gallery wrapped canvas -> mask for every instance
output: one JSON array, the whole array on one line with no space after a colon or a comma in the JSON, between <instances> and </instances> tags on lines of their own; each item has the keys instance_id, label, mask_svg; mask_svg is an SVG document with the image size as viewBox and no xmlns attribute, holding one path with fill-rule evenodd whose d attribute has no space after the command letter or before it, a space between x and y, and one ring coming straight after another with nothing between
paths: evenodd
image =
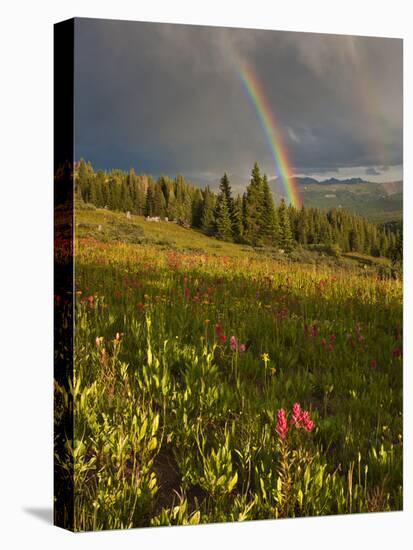
<instances>
[{"instance_id":1,"label":"gallery wrapped canvas","mask_svg":"<svg viewBox=\"0 0 413 550\"><path fill-rule=\"evenodd\" d=\"M82 531L393 511L403 510L403 369L402 318L403 274L402 41L398 39L75 18L55 25L55 299L55 524L74 531Z\"/></svg>"}]
</instances>

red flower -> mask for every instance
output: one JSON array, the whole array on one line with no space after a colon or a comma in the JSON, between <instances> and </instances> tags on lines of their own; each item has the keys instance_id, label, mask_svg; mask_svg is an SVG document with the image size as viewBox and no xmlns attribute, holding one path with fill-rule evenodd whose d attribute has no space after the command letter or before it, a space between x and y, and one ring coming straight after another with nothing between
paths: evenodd
<instances>
[{"instance_id":1,"label":"red flower","mask_svg":"<svg viewBox=\"0 0 413 550\"><path fill-rule=\"evenodd\" d=\"M286 435L288 431L288 427L287 422L285 410L283 408L278 410L277 415L277 421L276 430L281 439L285 439Z\"/></svg>"},{"instance_id":2,"label":"red flower","mask_svg":"<svg viewBox=\"0 0 413 550\"><path fill-rule=\"evenodd\" d=\"M308 411L304 411L301 416L301 419L300 419L305 430L309 432L312 431L315 425L313 421L311 419Z\"/></svg>"},{"instance_id":3,"label":"red flower","mask_svg":"<svg viewBox=\"0 0 413 550\"><path fill-rule=\"evenodd\" d=\"M292 424L296 425L299 421L301 416L301 407L299 403L294 403L292 407Z\"/></svg>"},{"instance_id":4,"label":"red flower","mask_svg":"<svg viewBox=\"0 0 413 550\"><path fill-rule=\"evenodd\" d=\"M218 322L215 326L215 333L218 338L222 333L222 328L220 324Z\"/></svg>"},{"instance_id":5,"label":"red flower","mask_svg":"<svg viewBox=\"0 0 413 550\"><path fill-rule=\"evenodd\" d=\"M227 338L224 334L221 333L219 336L219 338L221 342L222 343L224 344L226 342Z\"/></svg>"},{"instance_id":6,"label":"red flower","mask_svg":"<svg viewBox=\"0 0 413 550\"><path fill-rule=\"evenodd\" d=\"M237 341L235 337L236 336L231 336L230 341L230 346L231 350L235 352L237 349Z\"/></svg>"}]
</instances>

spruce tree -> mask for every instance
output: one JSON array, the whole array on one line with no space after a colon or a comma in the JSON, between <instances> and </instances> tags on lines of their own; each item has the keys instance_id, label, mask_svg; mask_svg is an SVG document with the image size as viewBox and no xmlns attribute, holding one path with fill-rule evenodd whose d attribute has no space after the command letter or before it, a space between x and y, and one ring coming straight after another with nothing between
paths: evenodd
<instances>
[{"instance_id":1,"label":"spruce tree","mask_svg":"<svg viewBox=\"0 0 413 550\"><path fill-rule=\"evenodd\" d=\"M279 223L280 232L279 243L280 247L287 253L291 251L294 246L294 242L291 229L289 216L286 205L283 198L278 209Z\"/></svg>"},{"instance_id":2,"label":"spruce tree","mask_svg":"<svg viewBox=\"0 0 413 550\"><path fill-rule=\"evenodd\" d=\"M244 229L243 226L243 203L241 198L238 194L238 197L234 201L233 213L232 220L232 229L233 237L234 241L239 243L242 242Z\"/></svg>"},{"instance_id":3,"label":"spruce tree","mask_svg":"<svg viewBox=\"0 0 413 550\"><path fill-rule=\"evenodd\" d=\"M157 184L156 183L155 186L153 201L153 215L155 216L164 217L165 215L166 202L165 199L162 189L161 185Z\"/></svg>"},{"instance_id":4,"label":"spruce tree","mask_svg":"<svg viewBox=\"0 0 413 550\"><path fill-rule=\"evenodd\" d=\"M296 229L296 238L297 242L303 245L307 244L308 232L308 226L307 213L303 205L297 218Z\"/></svg>"},{"instance_id":5,"label":"spruce tree","mask_svg":"<svg viewBox=\"0 0 413 550\"><path fill-rule=\"evenodd\" d=\"M215 196L210 190L209 186L206 186L203 195L203 199L201 219L201 228L204 233L208 235L212 235L215 231L215 216L214 212L215 206Z\"/></svg>"},{"instance_id":6,"label":"spruce tree","mask_svg":"<svg viewBox=\"0 0 413 550\"><path fill-rule=\"evenodd\" d=\"M221 177L219 188L221 193L225 195L230 215L232 215L233 207L233 200L231 192L231 188L230 183L228 177L226 173L225 172L222 178Z\"/></svg>"},{"instance_id":7,"label":"spruce tree","mask_svg":"<svg viewBox=\"0 0 413 550\"><path fill-rule=\"evenodd\" d=\"M153 216L154 214L154 192L152 186L153 185L149 185L147 189L146 195L145 210L145 216Z\"/></svg>"},{"instance_id":8,"label":"spruce tree","mask_svg":"<svg viewBox=\"0 0 413 550\"><path fill-rule=\"evenodd\" d=\"M244 234L247 241L254 245L258 245L262 243L262 236L261 232L262 228L262 219L263 193L261 174L257 162L255 162L252 172L250 183L247 187L245 196L244 213Z\"/></svg>"},{"instance_id":9,"label":"spruce tree","mask_svg":"<svg viewBox=\"0 0 413 550\"><path fill-rule=\"evenodd\" d=\"M227 199L224 193L220 193L217 200L215 211L215 236L219 239L227 241L232 241L232 225L228 206Z\"/></svg>"},{"instance_id":10,"label":"spruce tree","mask_svg":"<svg viewBox=\"0 0 413 550\"><path fill-rule=\"evenodd\" d=\"M266 174L263 175L262 182L262 206L261 229L262 240L265 244L274 245L278 243L279 237L279 228L278 219L274 205L272 194L271 190L269 186Z\"/></svg>"}]
</instances>

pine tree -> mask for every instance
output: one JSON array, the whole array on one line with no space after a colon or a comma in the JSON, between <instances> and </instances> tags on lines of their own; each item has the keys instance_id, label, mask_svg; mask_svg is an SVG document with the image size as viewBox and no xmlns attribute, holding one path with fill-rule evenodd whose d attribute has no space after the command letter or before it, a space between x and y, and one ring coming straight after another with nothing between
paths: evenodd
<instances>
[{"instance_id":1,"label":"pine tree","mask_svg":"<svg viewBox=\"0 0 413 550\"><path fill-rule=\"evenodd\" d=\"M272 194L268 183L267 176L264 174L262 181L262 206L261 229L262 238L264 243L270 245L274 245L278 243L279 237L279 229L278 218L275 209Z\"/></svg>"},{"instance_id":2,"label":"pine tree","mask_svg":"<svg viewBox=\"0 0 413 550\"><path fill-rule=\"evenodd\" d=\"M262 181L259 168L256 161L252 171L250 183L247 187L245 196L244 211L244 235L247 241L254 245L258 245L262 243L262 236L261 232L262 226L262 214L263 196Z\"/></svg>"},{"instance_id":3,"label":"pine tree","mask_svg":"<svg viewBox=\"0 0 413 550\"><path fill-rule=\"evenodd\" d=\"M154 192L152 186L153 185L149 185L147 189L146 195L145 210L145 216L153 216L154 214Z\"/></svg>"},{"instance_id":4,"label":"pine tree","mask_svg":"<svg viewBox=\"0 0 413 550\"><path fill-rule=\"evenodd\" d=\"M280 232L279 244L281 248L287 253L291 251L294 246L294 242L293 238L290 224L290 220L287 209L284 199L282 199L280 205L278 209L279 222Z\"/></svg>"},{"instance_id":5,"label":"pine tree","mask_svg":"<svg viewBox=\"0 0 413 550\"><path fill-rule=\"evenodd\" d=\"M307 213L303 205L297 217L296 226L296 232L295 236L298 243L302 245L307 244L308 234L308 224Z\"/></svg>"},{"instance_id":6,"label":"pine tree","mask_svg":"<svg viewBox=\"0 0 413 550\"><path fill-rule=\"evenodd\" d=\"M215 211L215 233L216 237L222 240L228 241L232 241L232 225L228 206L227 199L224 193L220 193L219 197L218 195Z\"/></svg>"},{"instance_id":7,"label":"pine tree","mask_svg":"<svg viewBox=\"0 0 413 550\"><path fill-rule=\"evenodd\" d=\"M348 237L349 243L349 247L350 251L359 251L360 247L359 235L356 228L352 228L349 232Z\"/></svg>"},{"instance_id":8,"label":"pine tree","mask_svg":"<svg viewBox=\"0 0 413 550\"><path fill-rule=\"evenodd\" d=\"M232 215L233 207L233 200L232 196L230 183L228 177L226 173L225 172L222 178L221 177L219 188L221 193L225 195L230 215Z\"/></svg>"},{"instance_id":9,"label":"pine tree","mask_svg":"<svg viewBox=\"0 0 413 550\"><path fill-rule=\"evenodd\" d=\"M192 226L197 227L201 227L201 221L203 209L203 199L201 191L197 188L192 199Z\"/></svg>"},{"instance_id":10,"label":"pine tree","mask_svg":"<svg viewBox=\"0 0 413 550\"><path fill-rule=\"evenodd\" d=\"M154 194L153 199L153 215L155 216L164 217L165 215L166 202L165 199L162 189L161 185L157 184L156 183L155 186Z\"/></svg>"},{"instance_id":11,"label":"pine tree","mask_svg":"<svg viewBox=\"0 0 413 550\"><path fill-rule=\"evenodd\" d=\"M233 237L234 241L239 243L242 242L244 229L243 226L243 203L241 197L238 195L234 202L233 214L232 219L232 229Z\"/></svg>"},{"instance_id":12,"label":"pine tree","mask_svg":"<svg viewBox=\"0 0 413 550\"><path fill-rule=\"evenodd\" d=\"M204 233L208 235L212 235L215 230L215 216L214 212L215 206L215 196L210 190L209 186L206 186L203 195L203 201L201 219L201 228Z\"/></svg>"}]
</instances>

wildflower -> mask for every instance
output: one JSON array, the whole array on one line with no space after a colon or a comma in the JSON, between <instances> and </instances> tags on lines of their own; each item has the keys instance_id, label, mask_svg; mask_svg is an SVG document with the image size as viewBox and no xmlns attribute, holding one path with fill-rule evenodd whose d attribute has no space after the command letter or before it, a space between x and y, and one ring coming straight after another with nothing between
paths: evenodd
<instances>
[{"instance_id":1,"label":"wildflower","mask_svg":"<svg viewBox=\"0 0 413 550\"><path fill-rule=\"evenodd\" d=\"M315 324L313 325L312 326L311 333L313 337L317 337L318 333L317 325Z\"/></svg>"},{"instance_id":2,"label":"wildflower","mask_svg":"<svg viewBox=\"0 0 413 550\"><path fill-rule=\"evenodd\" d=\"M299 403L294 403L292 407L292 421L291 421L294 425L298 423L301 417L301 407Z\"/></svg>"},{"instance_id":3,"label":"wildflower","mask_svg":"<svg viewBox=\"0 0 413 550\"><path fill-rule=\"evenodd\" d=\"M208 325L210 322L210 320L209 319L205 319L204 324Z\"/></svg>"},{"instance_id":4,"label":"wildflower","mask_svg":"<svg viewBox=\"0 0 413 550\"><path fill-rule=\"evenodd\" d=\"M264 362L266 364L269 362L270 358L269 354L267 353L263 353L261 356L261 358Z\"/></svg>"},{"instance_id":5,"label":"wildflower","mask_svg":"<svg viewBox=\"0 0 413 550\"><path fill-rule=\"evenodd\" d=\"M376 360L372 360L371 363L371 367L372 369L376 369L378 365L377 361Z\"/></svg>"},{"instance_id":6,"label":"wildflower","mask_svg":"<svg viewBox=\"0 0 413 550\"><path fill-rule=\"evenodd\" d=\"M243 353L246 351L246 345L244 344L240 344L239 346L239 350L242 354Z\"/></svg>"},{"instance_id":7,"label":"wildflower","mask_svg":"<svg viewBox=\"0 0 413 550\"><path fill-rule=\"evenodd\" d=\"M313 429L315 425L313 421L310 418L304 425L305 430L309 432L311 432Z\"/></svg>"},{"instance_id":8,"label":"wildflower","mask_svg":"<svg viewBox=\"0 0 413 550\"><path fill-rule=\"evenodd\" d=\"M216 324L215 325L215 333L218 338L222 333L222 328L220 324L218 323Z\"/></svg>"},{"instance_id":9,"label":"wildflower","mask_svg":"<svg viewBox=\"0 0 413 550\"><path fill-rule=\"evenodd\" d=\"M226 342L227 338L224 334L221 333L219 336L219 340L224 344Z\"/></svg>"},{"instance_id":10,"label":"wildflower","mask_svg":"<svg viewBox=\"0 0 413 550\"><path fill-rule=\"evenodd\" d=\"M309 432L312 431L315 425L313 421L311 420L310 415L308 411L303 411L300 420L305 430Z\"/></svg>"},{"instance_id":11,"label":"wildflower","mask_svg":"<svg viewBox=\"0 0 413 550\"><path fill-rule=\"evenodd\" d=\"M276 432L277 432L281 439L285 439L286 435L288 431L288 427L287 422L285 410L282 408L278 410L277 415L277 419Z\"/></svg>"},{"instance_id":12,"label":"wildflower","mask_svg":"<svg viewBox=\"0 0 413 550\"><path fill-rule=\"evenodd\" d=\"M235 336L231 336L230 341L230 346L231 350L235 352L237 349L237 341Z\"/></svg>"}]
</instances>

